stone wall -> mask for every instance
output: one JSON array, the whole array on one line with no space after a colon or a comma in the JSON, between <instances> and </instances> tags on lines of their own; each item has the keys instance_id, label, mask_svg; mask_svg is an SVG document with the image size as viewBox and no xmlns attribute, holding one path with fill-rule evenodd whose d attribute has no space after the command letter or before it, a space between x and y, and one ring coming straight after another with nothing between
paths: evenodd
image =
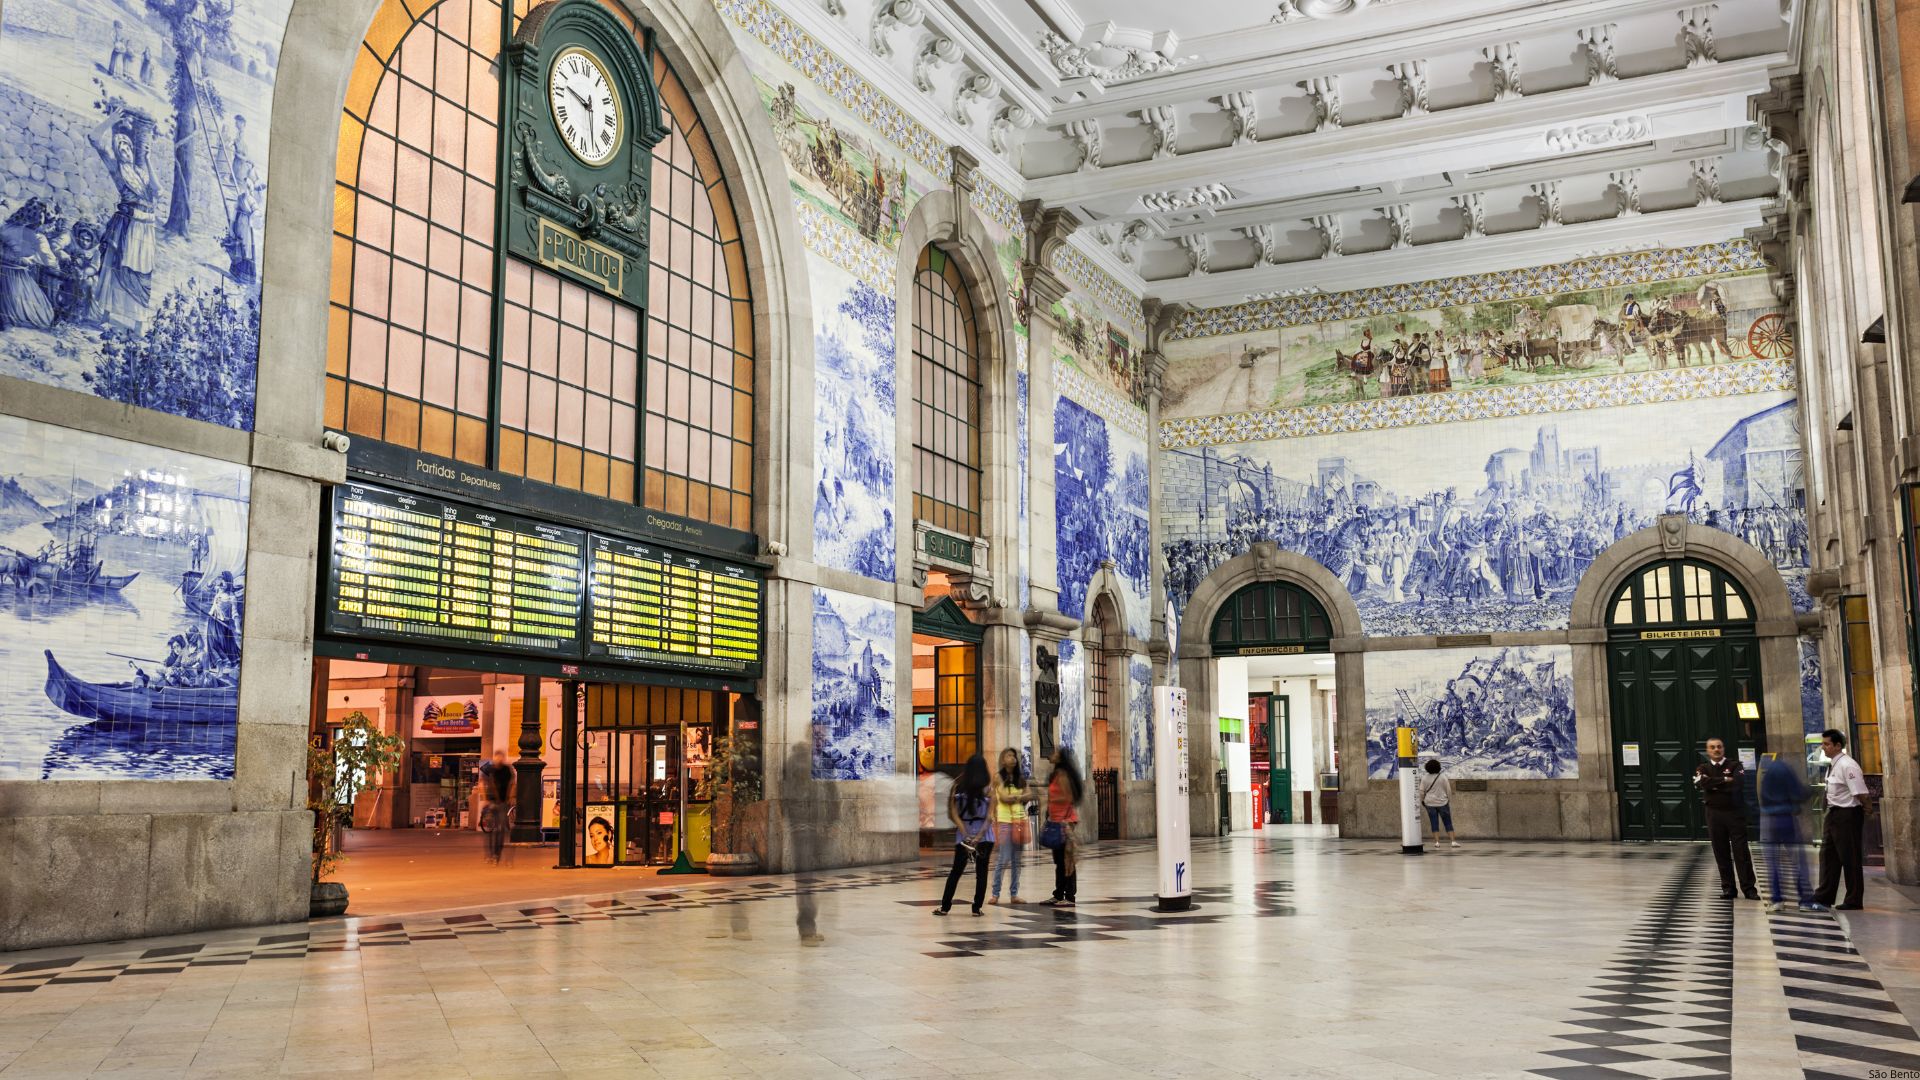
<instances>
[{"instance_id":1,"label":"stone wall","mask_svg":"<svg viewBox=\"0 0 1920 1080\"><path fill-rule=\"evenodd\" d=\"M86 136L97 122L57 108L14 87L0 84L0 127L8 132L8 138L0 144L0 199L6 200L3 209L9 212L31 196L45 194L50 187L61 200L60 211L88 217L104 217L113 210L112 188ZM67 205L64 194L85 198L85 205Z\"/></svg>"}]
</instances>

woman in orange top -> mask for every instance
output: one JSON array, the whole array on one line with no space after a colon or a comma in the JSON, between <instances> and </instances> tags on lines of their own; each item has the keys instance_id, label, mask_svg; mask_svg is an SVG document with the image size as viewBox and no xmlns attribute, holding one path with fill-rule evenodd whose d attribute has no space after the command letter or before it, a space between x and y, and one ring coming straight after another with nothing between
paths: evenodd
<instances>
[{"instance_id":1,"label":"woman in orange top","mask_svg":"<svg viewBox=\"0 0 1920 1080\"><path fill-rule=\"evenodd\" d=\"M1078 822L1077 804L1083 795L1083 782L1069 750L1063 746L1057 749L1051 759L1053 767L1047 790L1047 820L1062 825L1065 842L1052 851L1055 870L1055 885L1053 896L1045 903L1058 907L1074 907L1077 888L1076 848L1075 826Z\"/></svg>"}]
</instances>

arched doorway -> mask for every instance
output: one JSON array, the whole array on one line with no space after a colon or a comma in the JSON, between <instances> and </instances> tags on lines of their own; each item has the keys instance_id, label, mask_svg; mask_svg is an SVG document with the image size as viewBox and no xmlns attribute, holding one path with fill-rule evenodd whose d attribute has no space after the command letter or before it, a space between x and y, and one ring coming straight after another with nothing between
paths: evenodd
<instances>
[{"instance_id":1,"label":"arched doorway","mask_svg":"<svg viewBox=\"0 0 1920 1080\"><path fill-rule=\"evenodd\" d=\"M1338 824L1338 784L1323 782L1334 770L1338 745L1329 703L1334 662L1330 651L1331 621L1323 604L1304 588L1284 580L1268 580L1241 587L1220 606L1209 632L1210 651L1221 660L1221 750L1229 795L1245 790L1250 798L1249 825ZM1235 817L1231 805L1224 812L1228 822ZM1244 686L1244 697L1229 691Z\"/></svg>"},{"instance_id":2,"label":"arched doorway","mask_svg":"<svg viewBox=\"0 0 1920 1080\"><path fill-rule=\"evenodd\" d=\"M1705 837L1703 810L1690 779L1708 738L1719 738L1751 768L1764 743L1761 665L1754 604L1743 587L1725 569L1696 557L1656 559L1637 568L1613 593L1607 607L1608 693L1622 839L1687 840Z\"/></svg>"}]
</instances>

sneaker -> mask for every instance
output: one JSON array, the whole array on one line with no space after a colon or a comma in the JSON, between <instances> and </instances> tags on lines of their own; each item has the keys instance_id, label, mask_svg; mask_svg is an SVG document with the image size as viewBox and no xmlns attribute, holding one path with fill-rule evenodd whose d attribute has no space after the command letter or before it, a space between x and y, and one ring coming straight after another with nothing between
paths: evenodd
<instances>
[{"instance_id":1,"label":"sneaker","mask_svg":"<svg viewBox=\"0 0 1920 1080\"><path fill-rule=\"evenodd\" d=\"M803 946L812 947L816 947L824 943L825 937L819 933L805 934L801 938L801 942Z\"/></svg>"},{"instance_id":2,"label":"sneaker","mask_svg":"<svg viewBox=\"0 0 1920 1080\"><path fill-rule=\"evenodd\" d=\"M1798 908L1802 911L1821 913L1826 912L1830 910L1829 906L1815 901L1801 903Z\"/></svg>"},{"instance_id":3,"label":"sneaker","mask_svg":"<svg viewBox=\"0 0 1920 1080\"><path fill-rule=\"evenodd\" d=\"M1023 905L1027 902L1015 895L1010 898L1010 903L1014 905Z\"/></svg>"},{"instance_id":4,"label":"sneaker","mask_svg":"<svg viewBox=\"0 0 1920 1080\"><path fill-rule=\"evenodd\" d=\"M1462 846L1457 840L1450 842L1450 847L1456 849L1460 848Z\"/></svg>"},{"instance_id":5,"label":"sneaker","mask_svg":"<svg viewBox=\"0 0 1920 1080\"><path fill-rule=\"evenodd\" d=\"M1787 906L1784 903L1776 901L1772 901L1765 904L1764 911L1768 914L1776 914L1785 911Z\"/></svg>"},{"instance_id":6,"label":"sneaker","mask_svg":"<svg viewBox=\"0 0 1920 1080\"><path fill-rule=\"evenodd\" d=\"M1000 901L997 895L990 898L987 902L990 905L998 905Z\"/></svg>"}]
</instances>

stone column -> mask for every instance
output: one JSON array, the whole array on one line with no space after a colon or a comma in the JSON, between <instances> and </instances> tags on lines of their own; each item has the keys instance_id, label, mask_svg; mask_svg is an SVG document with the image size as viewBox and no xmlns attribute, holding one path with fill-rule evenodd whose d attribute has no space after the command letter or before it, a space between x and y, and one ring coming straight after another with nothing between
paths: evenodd
<instances>
[{"instance_id":1,"label":"stone column","mask_svg":"<svg viewBox=\"0 0 1920 1080\"><path fill-rule=\"evenodd\" d=\"M542 774L546 764L541 754L543 747L540 726L542 712L540 676L526 676L518 744L521 757L515 762L516 782L514 817L510 838L515 843L537 843L541 841L541 813L543 801Z\"/></svg>"},{"instance_id":2,"label":"stone column","mask_svg":"<svg viewBox=\"0 0 1920 1080\"><path fill-rule=\"evenodd\" d=\"M1163 517L1158 511L1163 505L1160 426L1162 394L1168 362L1160 348L1164 332L1178 310L1150 299L1143 303L1148 335L1142 357L1147 397L1148 458L1150 522L1150 628L1147 646L1157 684L1165 683L1169 677L1170 643L1167 628L1167 599L1163 553L1165 544Z\"/></svg>"},{"instance_id":3,"label":"stone column","mask_svg":"<svg viewBox=\"0 0 1920 1080\"><path fill-rule=\"evenodd\" d=\"M1054 363L1055 340L1058 328L1052 307L1063 299L1068 288L1049 266L1053 254L1079 225L1077 218L1062 209L1041 209L1038 201L1029 201L1020 207L1028 225L1028 260L1023 266L1029 310L1029 402L1030 430L1029 513L1031 549L1029 553L1031 601L1027 621L1030 628L1058 616L1057 528L1055 508L1054 421L1056 398ZM1060 627L1068 631L1075 623Z\"/></svg>"}]
</instances>

